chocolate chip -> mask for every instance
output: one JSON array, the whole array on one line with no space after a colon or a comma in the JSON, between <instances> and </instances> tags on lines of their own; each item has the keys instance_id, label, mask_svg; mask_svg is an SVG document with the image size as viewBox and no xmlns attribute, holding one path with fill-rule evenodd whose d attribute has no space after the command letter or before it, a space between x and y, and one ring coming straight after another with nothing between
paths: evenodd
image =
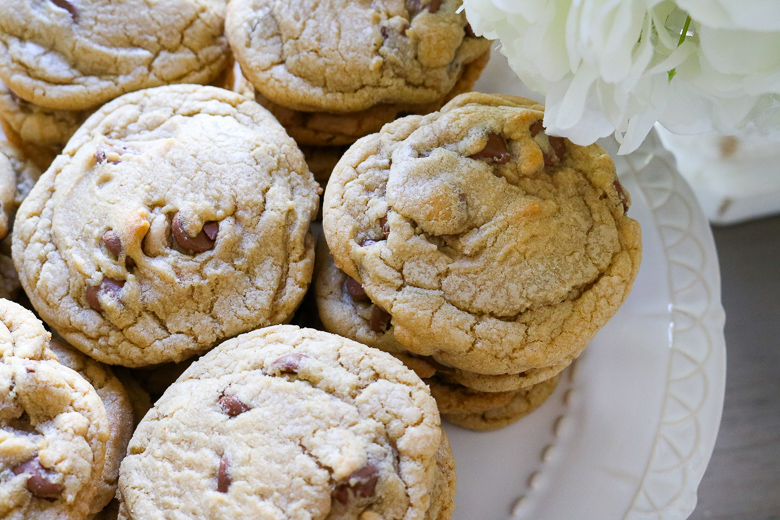
<instances>
[{"instance_id":1,"label":"chocolate chip","mask_svg":"<svg viewBox=\"0 0 780 520\"><path fill-rule=\"evenodd\" d=\"M277 368L280 372L293 373L297 373L300 368L302 360L308 356L302 353L293 352L281 356L271 363L270 368Z\"/></svg>"},{"instance_id":2,"label":"chocolate chip","mask_svg":"<svg viewBox=\"0 0 780 520\"><path fill-rule=\"evenodd\" d=\"M383 38L386 39L389 37L390 33L389 29L388 28L383 26L383 27L380 28L380 32Z\"/></svg>"},{"instance_id":3,"label":"chocolate chip","mask_svg":"<svg viewBox=\"0 0 780 520\"><path fill-rule=\"evenodd\" d=\"M78 21L78 12L73 4L66 0L51 0L55 5L69 12L73 21Z\"/></svg>"},{"instance_id":4,"label":"chocolate chip","mask_svg":"<svg viewBox=\"0 0 780 520\"><path fill-rule=\"evenodd\" d=\"M350 500L350 496L359 499L369 498L375 496L376 488L379 478L379 469L373 464L369 462L367 465L354 472L347 478L345 483L337 485L333 493L333 497L339 502L346 505Z\"/></svg>"},{"instance_id":5,"label":"chocolate chip","mask_svg":"<svg viewBox=\"0 0 780 520\"><path fill-rule=\"evenodd\" d=\"M229 417L234 417L246 412L250 409L234 395L222 395L218 401L220 407Z\"/></svg>"},{"instance_id":6,"label":"chocolate chip","mask_svg":"<svg viewBox=\"0 0 780 520\"><path fill-rule=\"evenodd\" d=\"M629 205L628 197L625 192L619 180L614 180L613 185L617 192L621 203L624 209L624 214L629 210Z\"/></svg>"},{"instance_id":7,"label":"chocolate chip","mask_svg":"<svg viewBox=\"0 0 780 520\"><path fill-rule=\"evenodd\" d=\"M369 298L364 289L362 285L351 277L347 277L345 284L346 291L354 301L369 301Z\"/></svg>"},{"instance_id":8,"label":"chocolate chip","mask_svg":"<svg viewBox=\"0 0 780 520\"><path fill-rule=\"evenodd\" d=\"M219 229L219 223L214 221L209 221L204 224L203 230L206 234L209 239L213 241L216 241Z\"/></svg>"},{"instance_id":9,"label":"chocolate chip","mask_svg":"<svg viewBox=\"0 0 780 520\"><path fill-rule=\"evenodd\" d=\"M553 150L559 161L565 156L566 150L566 146L564 138L551 136L548 139Z\"/></svg>"},{"instance_id":10,"label":"chocolate chip","mask_svg":"<svg viewBox=\"0 0 780 520\"><path fill-rule=\"evenodd\" d=\"M386 331L390 323L391 316L382 308L375 304L372 308L370 320L370 328L375 332L380 333Z\"/></svg>"},{"instance_id":11,"label":"chocolate chip","mask_svg":"<svg viewBox=\"0 0 780 520\"><path fill-rule=\"evenodd\" d=\"M223 455L220 460L218 472L217 485L217 491L223 493L227 493L228 489L231 484L231 479L229 475L229 465L228 460L226 455Z\"/></svg>"},{"instance_id":12,"label":"chocolate chip","mask_svg":"<svg viewBox=\"0 0 780 520\"><path fill-rule=\"evenodd\" d=\"M493 133L489 133L486 145L481 151L469 156L473 159L487 159L498 164L505 164L512 158L508 150L506 140L500 135Z\"/></svg>"},{"instance_id":13,"label":"chocolate chip","mask_svg":"<svg viewBox=\"0 0 780 520\"><path fill-rule=\"evenodd\" d=\"M530 133L531 131L531 136L534 137L544 130L543 124L542 120L537 120L529 127Z\"/></svg>"},{"instance_id":14,"label":"chocolate chip","mask_svg":"<svg viewBox=\"0 0 780 520\"><path fill-rule=\"evenodd\" d=\"M177 244L184 250L194 253L201 253L213 249L218 232L219 223L214 221L206 222L202 230L194 237L189 236L186 232L179 212L177 212L172 219L171 229L173 237Z\"/></svg>"},{"instance_id":15,"label":"chocolate chip","mask_svg":"<svg viewBox=\"0 0 780 520\"><path fill-rule=\"evenodd\" d=\"M123 280L118 280L110 278L104 277L100 286L91 286L86 289L85 295L88 305L94 310L98 312L102 311L98 296L101 291L111 294L113 297L118 298L125 283Z\"/></svg>"},{"instance_id":16,"label":"chocolate chip","mask_svg":"<svg viewBox=\"0 0 780 520\"><path fill-rule=\"evenodd\" d=\"M60 496L64 490L63 485L52 482L51 477L52 473L45 469L40 463L38 456L28 461L17 466L12 470L15 475L28 474L26 486L28 490L34 497L42 499L54 500Z\"/></svg>"},{"instance_id":17,"label":"chocolate chip","mask_svg":"<svg viewBox=\"0 0 780 520\"><path fill-rule=\"evenodd\" d=\"M114 231L108 229L103 235L102 239L104 243L107 250L112 254L115 259L118 259L121 253L122 249L121 239L119 237Z\"/></svg>"},{"instance_id":18,"label":"chocolate chip","mask_svg":"<svg viewBox=\"0 0 780 520\"><path fill-rule=\"evenodd\" d=\"M389 226L387 217L385 216L380 219L380 223L382 231L385 237L388 237L390 232L390 228Z\"/></svg>"},{"instance_id":19,"label":"chocolate chip","mask_svg":"<svg viewBox=\"0 0 780 520\"><path fill-rule=\"evenodd\" d=\"M95 162L99 164L105 162L106 158L106 152L103 148L99 148L95 151L94 158Z\"/></svg>"},{"instance_id":20,"label":"chocolate chip","mask_svg":"<svg viewBox=\"0 0 780 520\"><path fill-rule=\"evenodd\" d=\"M135 261L130 257L128 255L125 260L125 265L128 270L136 267L137 265Z\"/></svg>"}]
</instances>

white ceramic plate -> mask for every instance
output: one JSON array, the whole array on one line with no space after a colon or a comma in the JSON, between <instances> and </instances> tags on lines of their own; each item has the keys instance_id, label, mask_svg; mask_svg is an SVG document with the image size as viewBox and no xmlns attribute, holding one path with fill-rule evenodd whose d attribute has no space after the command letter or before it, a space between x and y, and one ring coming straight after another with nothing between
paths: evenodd
<instances>
[{"instance_id":1,"label":"white ceramic plate","mask_svg":"<svg viewBox=\"0 0 780 520\"><path fill-rule=\"evenodd\" d=\"M615 160L621 180L633 199L629 215L641 222L643 230L643 261L631 295L615 317L602 329L577 362L565 372L556 391L542 407L518 423L496 432L476 433L447 425L457 464L458 484L455 520L500 520L509 518L541 520L686 519L695 507L697 488L712 453L721 416L725 384L724 314L720 301L720 278L715 246L707 221L688 186L675 171L674 160L653 133L637 152L620 158L611 142L604 143ZM496 51L476 90L528 95L502 58Z\"/></svg>"}]
</instances>

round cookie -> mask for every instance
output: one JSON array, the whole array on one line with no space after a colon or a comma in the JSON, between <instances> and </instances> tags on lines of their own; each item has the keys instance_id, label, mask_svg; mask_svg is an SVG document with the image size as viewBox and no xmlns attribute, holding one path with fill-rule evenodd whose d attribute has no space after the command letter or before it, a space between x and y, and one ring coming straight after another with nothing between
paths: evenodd
<instances>
[{"instance_id":1,"label":"round cookie","mask_svg":"<svg viewBox=\"0 0 780 520\"><path fill-rule=\"evenodd\" d=\"M327 112L305 112L291 109L263 97L240 73L236 84L236 90L254 99L274 115L298 144L329 148L352 144L359 138L378 131L386 124L401 116L412 114L426 114L439 109L447 102L459 94L471 91L489 59L489 51L472 62L466 64L460 77L451 91L441 98L433 102L423 104L415 103L397 103L393 104L381 103L361 111L341 113ZM336 162L327 171L328 176Z\"/></svg>"},{"instance_id":2,"label":"round cookie","mask_svg":"<svg viewBox=\"0 0 780 520\"><path fill-rule=\"evenodd\" d=\"M330 178L323 205L325 237L338 267L362 284L370 299L391 314L395 338L409 351L467 371L495 375L516 373L570 363L625 301L638 270L641 256L640 225L625 215L630 200L617 179L613 162L599 146L579 147L561 138L547 137L542 126L543 107L529 100L510 96L467 94L455 98L438 113L425 116L410 116L385 126L381 132L359 140L341 159Z\"/></svg>"},{"instance_id":3,"label":"round cookie","mask_svg":"<svg viewBox=\"0 0 780 520\"><path fill-rule=\"evenodd\" d=\"M165 512L168 519L263 517L268 519L318 518L449 519L454 485L453 462L433 399L422 381L390 355L328 333L290 326L278 326L250 332L220 345L191 366L165 393L137 428L122 466L119 486L120 518L136 519L155 518Z\"/></svg>"},{"instance_id":4,"label":"round cookie","mask_svg":"<svg viewBox=\"0 0 780 520\"><path fill-rule=\"evenodd\" d=\"M121 461L124 457L134 428L133 419L133 408L123 385L109 368L75 350L59 338L54 337L49 346L61 364L79 373L95 390L99 396L106 411L110 430L110 436L106 444L105 464L101 478L97 485L97 494L90 507L90 514L96 514L102 511L115 496Z\"/></svg>"},{"instance_id":5,"label":"round cookie","mask_svg":"<svg viewBox=\"0 0 780 520\"><path fill-rule=\"evenodd\" d=\"M278 0L232 0L227 7L226 32L236 59L247 78L265 99L284 107L303 112L359 112L381 104L421 104L438 102L453 89L466 64L475 61L489 50L490 42L474 36L467 28L466 14L457 12L461 6L460 0L426 0L358 2L346 0L300 0L293 2Z\"/></svg>"},{"instance_id":6,"label":"round cookie","mask_svg":"<svg viewBox=\"0 0 780 520\"><path fill-rule=\"evenodd\" d=\"M13 243L14 258L21 281L38 313L69 343L102 363L142 366L182 360L242 332L288 320L303 297L313 269L313 242L307 230L317 211L319 189L294 142L266 110L238 94L213 87L178 84L125 95L102 107L80 128L19 209Z\"/></svg>"},{"instance_id":7,"label":"round cookie","mask_svg":"<svg viewBox=\"0 0 780 520\"><path fill-rule=\"evenodd\" d=\"M7 300L0 300L0 430L0 458L3 462L0 474L0 517L11 520L34 518L42 520L67 519L80 520L86 518L103 472L109 429L107 414L99 396L89 383L74 371L60 364L48 349L49 335L32 313Z\"/></svg>"},{"instance_id":8,"label":"round cookie","mask_svg":"<svg viewBox=\"0 0 780 520\"><path fill-rule=\"evenodd\" d=\"M68 140L91 113L90 111L77 111L49 109L32 104L18 97L4 83L0 82L0 118L5 124L3 129L11 129L5 133L16 136L23 142L42 147L59 151L64 147Z\"/></svg>"},{"instance_id":9,"label":"round cookie","mask_svg":"<svg viewBox=\"0 0 780 520\"><path fill-rule=\"evenodd\" d=\"M0 3L0 77L16 95L41 107L71 110L82 110L98 106L125 93L171 83L207 83L214 79L227 64L229 53L224 31L225 0L157 0L151 10L147 0L62 0L41 2L36 0L19 0Z\"/></svg>"},{"instance_id":10,"label":"round cookie","mask_svg":"<svg viewBox=\"0 0 780 520\"><path fill-rule=\"evenodd\" d=\"M442 418L448 422L474 431L488 431L503 428L521 419L541 406L553 392L559 380L559 375L528 388L518 391L508 404L481 412L457 414L442 414Z\"/></svg>"},{"instance_id":11,"label":"round cookie","mask_svg":"<svg viewBox=\"0 0 780 520\"><path fill-rule=\"evenodd\" d=\"M348 276L336 266L324 240L318 240L315 270L315 286L319 316L326 330L393 354L424 379L432 378L437 373L458 384L478 392L489 392L506 393L529 387L552 377L564 369L568 363L537 369L532 369L516 374L486 375L459 369L444 365L429 357L421 357L410 354L395 338L391 317L379 307L372 303L362 286Z\"/></svg>"}]
</instances>

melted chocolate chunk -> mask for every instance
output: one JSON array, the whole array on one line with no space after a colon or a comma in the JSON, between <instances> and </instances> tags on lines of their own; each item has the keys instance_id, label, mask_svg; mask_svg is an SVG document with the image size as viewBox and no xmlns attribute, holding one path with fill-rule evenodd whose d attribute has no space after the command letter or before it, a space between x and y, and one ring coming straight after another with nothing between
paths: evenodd
<instances>
[{"instance_id":1,"label":"melted chocolate chunk","mask_svg":"<svg viewBox=\"0 0 780 520\"><path fill-rule=\"evenodd\" d=\"M69 2L70 1L64 0L51 0L53 4L61 8L66 10L70 14L73 21L78 21L78 12L74 5Z\"/></svg>"},{"instance_id":2,"label":"melted chocolate chunk","mask_svg":"<svg viewBox=\"0 0 780 520\"><path fill-rule=\"evenodd\" d=\"M171 228L172 235L177 244L184 250L194 253L199 253L214 249L216 239L218 232L219 223L214 221L206 222L202 230L194 237L189 236L185 230L179 212L177 212L172 219Z\"/></svg>"},{"instance_id":3,"label":"melted chocolate chunk","mask_svg":"<svg viewBox=\"0 0 780 520\"><path fill-rule=\"evenodd\" d=\"M228 460L226 455L223 455L220 460L217 479L217 491L223 493L227 493L228 489L231 484L231 479L229 475L229 465Z\"/></svg>"},{"instance_id":4,"label":"melted chocolate chunk","mask_svg":"<svg viewBox=\"0 0 780 520\"><path fill-rule=\"evenodd\" d=\"M370 320L370 328L375 332L379 333L384 332L387 330L390 323L391 315L377 305L373 305Z\"/></svg>"},{"instance_id":5,"label":"melted chocolate chunk","mask_svg":"<svg viewBox=\"0 0 780 520\"><path fill-rule=\"evenodd\" d=\"M121 240L117 234L111 230L107 230L103 235L102 239L107 250L112 254L115 259L118 259L121 253L122 249L122 245Z\"/></svg>"},{"instance_id":6,"label":"melted chocolate chunk","mask_svg":"<svg viewBox=\"0 0 780 520\"><path fill-rule=\"evenodd\" d=\"M136 262L130 257L128 255L125 260L125 265L128 270L129 270L137 266Z\"/></svg>"},{"instance_id":7,"label":"melted chocolate chunk","mask_svg":"<svg viewBox=\"0 0 780 520\"><path fill-rule=\"evenodd\" d=\"M293 352L281 356L271 363L270 368L275 368L284 373L297 373L300 368L303 358L308 357L306 354Z\"/></svg>"},{"instance_id":8,"label":"melted chocolate chunk","mask_svg":"<svg viewBox=\"0 0 780 520\"><path fill-rule=\"evenodd\" d=\"M530 125L529 129L532 137L534 137L544 130L543 124L542 120L538 120L531 125Z\"/></svg>"},{"instance_id":9,"label":"melted chocolate chunk","mask_svg":"<svg viewBox=\"0 0 780 520\"><path fill-rule=\"evenodd\" d=\"M364 289L362 285L351 277L347 277L345 284L346 291L354 301L358 301L362 302L369 301L369 298Z\"/></svg>"},{"instance_id":10,"label":"melted chocolate chunk","mask_svg":"<svg viewBox=\"0 0 780 520\"><path fill-rule=\"evenodd\" d=\"M122 280L118 280L110 278L104 277L100 286L91 286L86 289L85 296L89 307L98 312L102 311L98 296L101 291L109 293L114 297L118 299L125 282Z\"/></svg>"},{"instance_id":11,"label":"melted chocolate chunk","mask_svg":"<svg viewBox=\"0 0 780 520\"><path fill-rule=\"evenodd\" d=\"M44 468L40 463L38 456L12 469L14 475L27 474L27 479L26 486L28 490L34 497L49 500L54 500L58 498L64 490L64 486L53 482L51 478L53 473Z\"/></svg>"},{"instance_id":12,"label":"melted chocolate chunk","mask_svg":"<svg viewBox=\"0 0 780 520\"><path fill-rule=\"evenodd\" d=\"M564 138L552 136L548 137L551 146L558 160L562 160L566 152L566 146Z\"/></svg>"},{"instance_id":13,"label":"melted chocolate chunk","mask_svg":"<svg viewBox=\"0 0 780 520\"><path fill-rule=\"evenodd\" d=\"M470 156L470 158L478 160L481 159L485 159L500 164L506 164L511 158L506 141L502 136L494 133L489 133L486 145L481 151Z\"/></svg>"},{"instance_id":14,"label":"melted chocolate chunk","mask_svg":"<svg viewBox=\"0 0 780 520\"><path fill-rule=\"evenodd\" d=\"M629 210L629 205L628 197L625 192L619 180L614 180L613 184L618 194L621 203L624 209L624 214Z\"/></svg>"},{"instance_id":15,"label":"melted chocolate chunk","mask_svg":"<svg viewBox=\"0 0 780 520\"><path fill-rule=\"evenodd\" d=\"M376 486L379 479L379 469L373 464L369 462L366 466L354 472L348 477L346 482L336 486L333 493L333 497L339 502L343 504L349 503L350 498L359 499L364 499L374 497L376 492Z\"/></svg>"},{"instance_id":16,"label":"melted chocolate chunk","mask_svg":"<svg viewBox=\"0 0 780 520\"><path fill-rule=\"evenodd\" d=\"M221 409L230 417L234 417L246 412L249 411L249 407L242 402L236 396L230 395L224 395L219 398L218 403Z\"/></svg>"}]
</instances>

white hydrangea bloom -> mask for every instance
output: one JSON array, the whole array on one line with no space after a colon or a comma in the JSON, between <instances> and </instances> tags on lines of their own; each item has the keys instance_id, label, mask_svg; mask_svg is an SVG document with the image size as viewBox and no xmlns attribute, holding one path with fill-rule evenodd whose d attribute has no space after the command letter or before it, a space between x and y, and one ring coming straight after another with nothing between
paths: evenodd
<instances>
[{"instance_id":1,"label":"white hydrangea bloom","mask_svg":"<svg viewBox=\"0 0 780 520\"><path fill-rule=\"evenodd\" d=\"M776 0L593 0L464 0L465 12L475 32L501 41L500 51L506 55L512 68L528 87L546 95L545 127L552 133L566 137L579 144L589 144L614 132L621 145L620 153L629 153L639 146L657 120L676 133L700 133L714 130L732 134L750 125L764 133L780 138L780 1ZM681 38L688 16L691 20L683 42Z\"/></svg>"}]
</instances>

